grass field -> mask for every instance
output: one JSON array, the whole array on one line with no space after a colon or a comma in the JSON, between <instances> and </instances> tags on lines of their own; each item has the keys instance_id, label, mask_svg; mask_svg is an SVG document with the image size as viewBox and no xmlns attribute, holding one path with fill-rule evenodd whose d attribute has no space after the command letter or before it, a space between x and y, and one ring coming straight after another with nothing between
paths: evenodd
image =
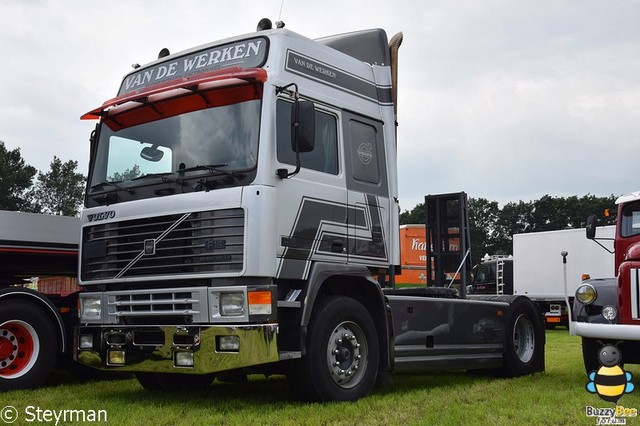
<instances>
[{"instance_id":1,"label":"grass field","mask_svg":"<svg viewBox=\"0 0 640 426\"><path fill-rule=\"evenodd\" d=\"M86 381L58 372L40 389L29 391L16 391L0 394L0 410L7 405L15 407L19 418L14 424L38 424L36 410L71 410L105 410L108 421L101 424L122 425L199 425L203 424L282 425L416 425L425 424L464 425L596 425L596 419L585 417L585 407L615 407L585 390L587 378L582 365L579 338L569 336L567 330L547 331L546 372L514 379L500 379L458 372L416 376L394 376L392 385L375 391L370 397L351 403L305 404L294 400L283 377L251 376L248 384L216 383L206 391L171 394L157 394L142 389L135 379L104 381ZM619 404L629 408L640 407L639 385L635 377L640 377L640 368L630 365L627 369L634 374L635 392L621 397ZM640 424L640 418L627 418L627 424ZM56 424L55 414L50 412L50 421L41 424ZM68 417L66 424L80 424L72 417ZM46 415L41 411L40 420Z\"/></svg>"}]
</instances>

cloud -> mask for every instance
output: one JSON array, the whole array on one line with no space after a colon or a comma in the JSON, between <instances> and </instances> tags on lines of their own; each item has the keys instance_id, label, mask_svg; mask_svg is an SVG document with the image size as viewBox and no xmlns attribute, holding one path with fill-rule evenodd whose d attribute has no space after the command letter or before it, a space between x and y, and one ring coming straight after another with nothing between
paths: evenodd
<instances>
[{"instance_id":1,"label":"cloud","mask_svg":"<svg viewBox=\"0 0 640 426\"><path fill-rule=\"evenodd\" d=\"M400 53L398 153L401 208L408 210L430 193L459 191L501 202L533 199L543 195L619 194L636 190L634 155L640 136L639 110L640 96L640 27L636 24L640 3L628 1L497 0L475 1L405 1L396 6L380 0L343 2L328 0L319 3L285 2L281 17L287 28L312 38L373 27L383 27L390 35L403 30L405 38ZM80 115L115 95L121 79L134 62L142 64L154 60L163 46L175 52L215 40L253 31L260 17L278 18L282 1L192 1L178 12L173 2L132 0L96 3L77 0L58 1L0 1L0 76L0 138L9 148L20 147L25 161L46 172L54 155L79 161L80 171L88 168L88 137L95 123L79 121Z\"/></svg>"}]
</instances>

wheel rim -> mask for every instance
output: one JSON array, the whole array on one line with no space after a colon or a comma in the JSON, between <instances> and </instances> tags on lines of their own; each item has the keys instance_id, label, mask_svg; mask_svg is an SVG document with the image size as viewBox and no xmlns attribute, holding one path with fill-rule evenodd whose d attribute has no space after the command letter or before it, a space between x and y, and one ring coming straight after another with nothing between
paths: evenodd
<instances>
[{"instance_id":1,"label":"wheel rim","mask_svg":"<svg viewBox=\"0 0 640 426\"><path fill-rule=\"evenodd\" d=\"M363 331L356 323L346 321L338 325L331 334L327 347L327 361L331 377L336 384L341 387L347 389L356 386L363 378L367 369L368 349L367 341Z\"/></svg>"},{"instance_id":2,"label":"wheel rim","mask_svg":"<svg viewBox=\"0 0 640 426\"><path fill-rule=\"evenodd\" d=\"M535 337L533 324L526 315L522 314L516 320L513 332L513 341L515 352L521 362L526 363L532 360L535 349Z\"/></svg>"},{"instance_id":3,"label":"wheel rim","mask_svg":"<svg viewBox=\"0 0 640 426\"><path fill-rule=\"evenodd\" d=\"M12 320L4 323L0 325L0 377L7 379L14 379L20 377L25 374L32 368L36 361L39 350L39 340L34 328L26 322L18 320Z\"/></svg>"}]
</instances>

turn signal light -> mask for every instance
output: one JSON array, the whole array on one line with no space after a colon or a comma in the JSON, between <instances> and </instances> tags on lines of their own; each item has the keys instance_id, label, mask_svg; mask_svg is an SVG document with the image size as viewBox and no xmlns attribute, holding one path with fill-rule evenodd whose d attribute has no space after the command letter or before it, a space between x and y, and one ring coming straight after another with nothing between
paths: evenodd
<instances>
[{"instance_id":1,"label":"turn signal light","mask_svg":"<svg viewBox=\"0 0 640 426\"><path fill-rule=\"evenodd\" d=\"M252 315L270 315L272 312L272 295L270 291L252 291L248 293L249 313Z\"/></svg>"}]
</instances>

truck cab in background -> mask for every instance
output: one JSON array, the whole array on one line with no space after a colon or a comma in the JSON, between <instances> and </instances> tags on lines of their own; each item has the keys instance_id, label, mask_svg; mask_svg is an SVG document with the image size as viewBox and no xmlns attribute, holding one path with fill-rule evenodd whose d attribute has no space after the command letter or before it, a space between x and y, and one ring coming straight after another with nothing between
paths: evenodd
<instances>
[{"instance_id":1,"label":"truck cab in background","mask_svg":"<svg viewBox=\"0 0 640 426\"><path fill-rule=\"evenodd\" d=\"M615 278L587 279L576 289L572 312L571 333L582 337L583 360L588 373L599 367L598 355L599 349L608 344L617 346L622 355L622 364L640 363L640 191L616 199L617 213L614 246ZM596 240L596 217L590 215L586 230L587 238Z\"/></svg>"},{"instance_id":2,"label":"truck cab in background","mask_svg":"<svg viewBox=\"0 0 640 426\"><path fill-rule=\"evenodd\" d=\"M78 239L80 232L80 220L75 217L69 217L9 211L0 211L0 391L38 387L47 379L57 360L62 366L74 368L72 361L73 331L78 322L77 309L76 277L78 265Z\"/></svg>"},{"instance_id":3,"label":"truck cab in background","mask_svg":"<svg viewBox=\"0 0 640 426\"><path fill-rule=\"evenodd\" d=\"M472 281L468 290L469 294L494 294L498 295L509 294L513 294L513 256L509 255L491 255L486 254L479 263L474 266L472 270Z\"/></svg>"}]
</instances>

